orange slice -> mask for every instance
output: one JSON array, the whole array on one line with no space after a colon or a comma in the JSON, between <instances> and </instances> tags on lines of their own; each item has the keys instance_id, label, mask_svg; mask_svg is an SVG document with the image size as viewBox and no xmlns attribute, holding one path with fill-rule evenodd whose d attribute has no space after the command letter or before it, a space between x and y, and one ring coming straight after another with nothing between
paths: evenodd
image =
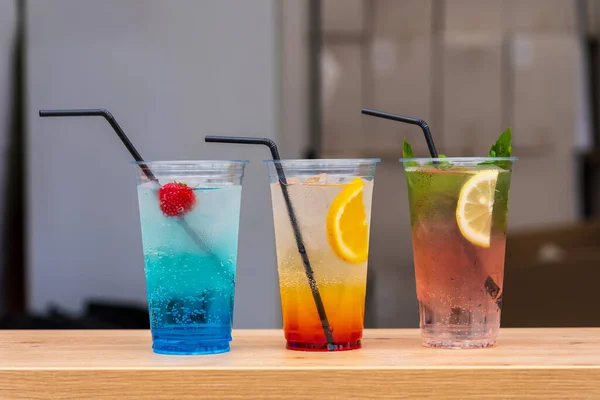
<instances>
[{"instance_id":1,"label":"orange slice","mask_svg":"<svg viewBox=\"0 0 600 400\"><path fill-rule=\"evenodd\" d=\"M326 229L330 245L337 256L347 262L356 264L365 262L368 258L368 247L369 235L367 219L363 197L364 182L360 178L356 178L345 187L337 196L330 205L326 222Z\"/></svg>"}]
</instances>

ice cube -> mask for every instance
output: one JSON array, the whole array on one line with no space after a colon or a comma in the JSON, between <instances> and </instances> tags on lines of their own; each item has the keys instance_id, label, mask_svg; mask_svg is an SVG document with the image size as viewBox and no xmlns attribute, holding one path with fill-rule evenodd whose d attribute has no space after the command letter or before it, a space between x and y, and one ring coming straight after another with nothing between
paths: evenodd
<instances>
[{"instance_id":1,"label":"ice cube","mask_svg":"<svg viewBox=\"0 0 600 400\"><path fill-rule=\"evenodd\" d=\"M306 179L305 179L303 183L308 184L316 184L318 183L323 184L327 183L328 177L326 173L322 173L318 175L310 177Z\"/></svg>"},{"instance_id":2,"label":"ice cube","mask_svg":"<svg viewBox=\"0 0 600 400\"><path fill-rule=\"evenodd\" d=\"M497 300L498 297L500 293L500 288L496 283L491 276L488 276L484 284L486 291L492 298L492 299Z\"/></svg>"}]
</instances>

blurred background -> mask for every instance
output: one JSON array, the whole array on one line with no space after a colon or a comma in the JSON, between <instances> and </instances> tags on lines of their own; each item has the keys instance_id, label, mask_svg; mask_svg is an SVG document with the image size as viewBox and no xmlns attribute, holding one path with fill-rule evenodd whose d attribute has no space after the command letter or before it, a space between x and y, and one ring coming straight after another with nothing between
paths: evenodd
<instances>
[{"instance_id":1,"label":"blurred background","mask_svg":"<svg viewBox=\"0 0 600 400\"><path fill-rule=\"evenodd\" d=\"M520 158L513 172L507 250L503 326L600 326L598 291L600 279L600 0L171 0L0 0L0 328L147 328L142 249L133 167L128 162L130 157L104 119L39 119L37 111L46 108L106 108L112 112L146 159L249 158L242 203L235 322L237 328L273 328L281 325L273 230L267 172L260 162L268 153L261 148L204 144L204 134L224 134L275 138L284 158L380 157L374 196L366 319L366 327L416 327L418 322L406 186L398 159L405 136L419 155L428 155L420 129L360 115L362 106L426 119L442 153L451 156L486 155L491 144L508 125L513 127L513 153Z\"/></svg>"}]
</instances>

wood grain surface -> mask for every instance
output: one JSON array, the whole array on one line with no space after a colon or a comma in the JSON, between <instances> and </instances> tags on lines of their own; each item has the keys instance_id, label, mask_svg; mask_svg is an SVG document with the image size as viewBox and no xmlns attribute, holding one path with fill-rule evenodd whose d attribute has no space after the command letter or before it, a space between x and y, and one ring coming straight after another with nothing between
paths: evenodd
<instances>
[{"instance_id":1,"label":"wood grain surface","mask_svg":"<svg viewBox=\"0 0 600 400\"><path fill-rule=\"evenodd\" d=\"M502 329L497 348L476 350L451 350L429 349L420 346L418 330L366 330L362 350L333 353L310 353L285 350L283 335L280 330L255 330L235 331L231 353L205 356L165 356L152 353L149 331L0 331L0 400L27 399L109 399L114 398L157 399L354 399L600 399L600 329L584 328L565 329Z\"/></svg>"}]
</instances>

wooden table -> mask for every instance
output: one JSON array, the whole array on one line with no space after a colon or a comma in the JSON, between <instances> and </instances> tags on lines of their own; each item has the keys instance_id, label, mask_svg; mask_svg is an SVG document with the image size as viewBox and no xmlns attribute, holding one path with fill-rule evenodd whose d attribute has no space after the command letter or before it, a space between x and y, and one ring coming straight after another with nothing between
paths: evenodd
<instances>
[{"instance_id":1,"label":"wooden table","mask_svg":"<svg viewBox=\"0 0 600 400\"><path fill-rule=\"evenodd\" d=\"M285 350L282 332L278 330L235 331L231 353L206 356L167 356L153 354L150 349L151 339L148 331L0 331L0 400L27 399L100 399L111 398L130 399L280 399L379 399L386 398L409 399L431 398L460 399L494 399L499 398L522 399L600 399L600 329L576 328L572 329L503 329L497 348L477 350L449 350L421 348L418 330L366 330L362 350L333 353L310 353Z\"/></svg>"}]
</instances>

